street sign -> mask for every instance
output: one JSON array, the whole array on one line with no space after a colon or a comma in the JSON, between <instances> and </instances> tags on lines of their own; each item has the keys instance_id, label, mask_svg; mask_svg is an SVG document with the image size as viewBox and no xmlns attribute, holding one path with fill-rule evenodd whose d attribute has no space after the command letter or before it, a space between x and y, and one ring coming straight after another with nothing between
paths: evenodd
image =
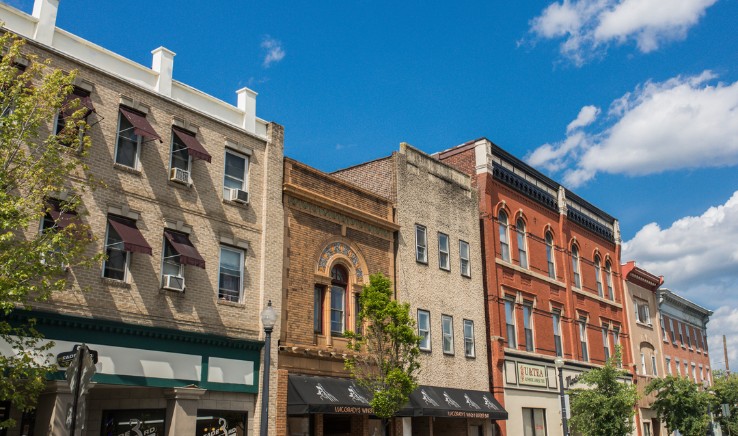
<instances>
[{"instance_id":1,"label":"street sign","mask_svg":"<svg viewBox=\"0 0 738 436\"><path fill-rule=\"evenodd\" d=\"M77 355L80 345L75 345L72 351L64 352L57 354L56 358L58 366L62 368L66 368L69 367L70 363L74 358ZM88 349L88 351L92 359L94 364L98 364L98 353L96 350Z\"/></svg>"},{"instance_id":2,"label":"street sign","mask_svg":"<svg viewBox=\"0 0 738 436\"><path fill-rule=\"evenodd\" d=\"M65 373L66 378L69 384L73 399L72 403L67 411L66 426L70 431L70 435L74 435L77 429L84 429L85 421L86 404L85 399L92 378L96 371L95 363L97 362L97 351L89 349L85 344L80 345L75 345L71 352L60 353L57 357L57 361L60 366L67 366Z\"/></svg>"},{"instance_id":3,"label":"street sign","mask_svg":"<svg viewBox=\"0 0 738 436\"><path fill-rule=\"evenodd\" d=\"M570 398L568 394L566 394L565 397L566 417L567 419L571 419L571 418Z\"/></svg>"},{"instance_id":4,"label":"street sign","mask_svg":"<svg viewBox=\"0 0 738 436\"><path fill-rule=\"evenodd\" d=\"M729 404L721 404L722 414L722 416L727 418L731 416Z\"/></svg>"}]
</instances>

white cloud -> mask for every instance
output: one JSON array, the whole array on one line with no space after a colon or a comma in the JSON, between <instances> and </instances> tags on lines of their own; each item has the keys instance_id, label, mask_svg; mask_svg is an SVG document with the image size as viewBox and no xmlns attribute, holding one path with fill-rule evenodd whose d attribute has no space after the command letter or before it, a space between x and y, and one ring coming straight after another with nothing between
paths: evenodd
<instances>
[{"instance_id":1,"label":"white cloud","mask_svg":"<svg viewBox=\"0 0 738 436\"><path fill-rule=\"evenodd\" d=\"M738 81L731 84L715 83L715 76L708 70L701 74L687 77L679 76L660 83L649 81L612 102L607 112L607 124L599 130L584 131L596 118L597 110L592 106L583 107L577 118L568 125L566 139L553 144L547 143L530 153L527 159L531 165L544 167L550 171L565 170L564 182L575 187L588 181L600 172L634 175L644 175L679 169L730 166L738 164Z\"/></svg>"},{"instance_id":2,"label":"white cloud","mask_svg":"<svg viewBox=\"0 0 738 436\"><path fill-rule=\"evenodd\" d=\"M283 48L281 42L268 36L266 36L261 43L261 48L267 51L262 65L266 68L270 67L274 63L279 62L285 57L286 53Z\"/></svg>"},{"instance_id":3,"label":"white cloud","mask_svg":"<svg viewBox=\"0 0 738 436\"><path fill-rule=\"evenodd\" d=\"M738 190L724 204L707 209L702 215L681 218L663 229L655 223L646 224L631 240L623 244L622 261L637 260L639 266L656 275L663 275L665 279L664 286L692 301L715 311L708 326L710 341L711 358L715 367L722 367L722 334L726 335L732 355L731 359L738 368L738 299L738 247L735 243L738 239Z\"/></svg>"},{"instance_id":4,"label":"white cloud","mask_svg":"<svg viewBox=\"0 0 738 436\"><path fill-rule=\"evenodd\" d=\"M713 5L717 0L563 0L551 4L544 9L541 14L530 22L530 32L541 38L550 39L565 38L560 47L561 53L579 65L598 53L604 51L610 42L622 44L631 40L635 41L640 51L645 53L658 49L662 43L685 38L689 28L695 25L704 14L707 8Z\"/></svg>"}]
</instances>

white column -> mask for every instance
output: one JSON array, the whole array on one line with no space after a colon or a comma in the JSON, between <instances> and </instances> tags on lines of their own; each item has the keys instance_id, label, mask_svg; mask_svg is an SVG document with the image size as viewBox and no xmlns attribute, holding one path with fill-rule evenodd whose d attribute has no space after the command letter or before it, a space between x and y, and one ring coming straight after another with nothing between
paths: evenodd
<instances>
[{"instance_id":1,"label":"white column","mask_svg":"<svg viewBox=\"0 0 738 436\"><path fill-rule=\"evenodd\" d=\"M33 9L32 16L38 20L33 38L39 42L50 46L52 45L57 15L59 4L59 0L35 0Z\"/></svg>"},{"instance_id":2,"label":"white column","mask_svg":"<svg viewBox=\"0 0 738 436\"><path fill-rule=\"evenodd\" d=\"M151 52L153 56L152 63L152 69L159 74L156 85L156 90L161 94L168 97L171 96L172 83L173 67L173 59L176 54L164 47L159 47Z\"/></svg>"},{"instance_id":3,"label":"white column","mask_svg":"<svg viewBox=\"0 0 738 436\"><path fill-rule=\"evenodd\" d=\"M410 417L403 417L402 420L402 432L403 436L412 436L412 418Z\"/></svg>"},{"instance_id":4,"label":"white column","mask_svg":"<svg viewBox=\"0 0 738 436\"><path fill-rule=\"evenodd\" d=\"M236 91L237 95L237 106L244 114L242 127L249 132L255 132L256 124L256 97L258 93L246 87L245 87Z\"/></svg>"},{"instance_id":5,"label":"white column","mask_svg":"<svg viewBox=\"0 0 738 436\"><path fill-rule=\"evenodd\" d=\"M169 390L164 393L167 400L166 418L168 423L168 435L172 436L196 434L196 423L198 404L200 397L206 393L206 390L198 388L181 387Z\"/></svg>"}]
</instances>

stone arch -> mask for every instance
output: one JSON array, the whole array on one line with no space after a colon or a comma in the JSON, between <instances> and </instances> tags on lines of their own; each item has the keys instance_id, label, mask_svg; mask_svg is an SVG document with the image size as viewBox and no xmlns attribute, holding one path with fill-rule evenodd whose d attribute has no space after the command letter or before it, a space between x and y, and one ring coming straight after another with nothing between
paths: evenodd
<instances>
[{"instance_id":1,"label":"stone arch","mask_svg":"<svg viewBox=\"0 0 738 436\"><path fill-rule=\"evenodd\" d=\"M317 256L317 261L315 264L315 274L330 278L330 270L335 263L341 263L349 270L349 274L352 279L352 283L359 284L365 283L368 278L368 268L364 256L358 248L345 238L337 238L333 237L323 243Z\"/></svg>"}]
</instances>

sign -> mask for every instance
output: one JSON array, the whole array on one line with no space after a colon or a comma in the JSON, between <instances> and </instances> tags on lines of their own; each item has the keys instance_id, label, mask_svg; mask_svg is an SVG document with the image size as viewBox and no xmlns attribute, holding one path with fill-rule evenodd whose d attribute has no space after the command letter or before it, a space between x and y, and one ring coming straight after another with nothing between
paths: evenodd
<instances>
[{"instance_id":1,"label":"sign","mask_svg":"<svg viewBox=\"0 0 738 436\"><path fill-rule=\"evenodd\" d=\"M520 384L536 386L547 387L546 370L544 366L524 364L522 363L518 363L518 378Z\"/></svg>"},{"instance_id":2,"label":"sign","mask_svg":"<svg viewBox=\"0 0 738 436\"><path fill-rule=\"evenodd\" d=\"M722 414L723 417L727 417L726 418L731 416L729 404L721 404Z\"/></svg>"},{"instance_id":3,"label":"sign","mask_svg":"<svg viewBox=\"0 0 738 436\"><path fill-rule=\"evenodd\" d=\"M62 368L67 368L78 353L79 345L75 345L72 351L64 352L57 354L56 358L58 366ZM94 364L98 364L98 353L96 350L88 349L88 352Z\"/></svg>"},{"instance_id":4,"label":"sign","mask_svg":"<svg viewBox=\"0 0 738 436\"><path fill-rule=\"evenodd\" d=\"M79 429L84 429L85 424L86 406L85 398L92 378L96 371L95 363L97 360L97 352L89 349L86 345L75 345L71 352L60 353L57 357L57 362L66 364L65 375L74 399L67 410L66 427L70 430L70 434L75 434L79 424Z\"/></svg>"}]
</instances>

